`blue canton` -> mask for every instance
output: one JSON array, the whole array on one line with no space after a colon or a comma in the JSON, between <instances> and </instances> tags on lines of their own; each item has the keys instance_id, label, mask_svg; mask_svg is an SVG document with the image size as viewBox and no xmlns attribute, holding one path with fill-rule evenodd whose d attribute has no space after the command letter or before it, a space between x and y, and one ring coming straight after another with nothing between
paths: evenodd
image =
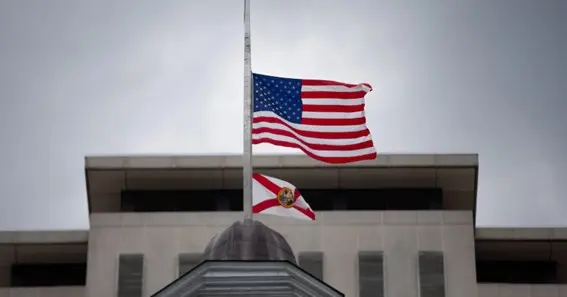
<instances>
[{"instance_id":1,"label":"blue canton","mask_svg":"<svg viewBox=\"0 0 567 297\"><path fill-rule=\"evenodd\" d=\"M293 123L301 123L302 111L301 88L302 83L301 79L282 78L256 74L253 74L254 112L265 111L270 111L282 118Z\"/></svg>"}]
</instances>

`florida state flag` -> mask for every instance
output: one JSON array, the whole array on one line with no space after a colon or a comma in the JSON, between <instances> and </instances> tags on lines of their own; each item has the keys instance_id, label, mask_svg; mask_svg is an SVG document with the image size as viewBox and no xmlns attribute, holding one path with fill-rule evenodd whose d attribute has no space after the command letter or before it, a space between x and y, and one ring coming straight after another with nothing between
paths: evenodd
<instances>
[{"instance_id":1,"label":"florida state flag","mask_svg":"<svg viewBox=\"0 0 567 297\"><path fill-rule=\"evenodd\" d=\"M315 215L313 211L295 186L288 182L272 177L254 173L253 176L253 205L252 210L254 214L268 214L306 220L315 220Z\"/></svg>"}]
</instances>

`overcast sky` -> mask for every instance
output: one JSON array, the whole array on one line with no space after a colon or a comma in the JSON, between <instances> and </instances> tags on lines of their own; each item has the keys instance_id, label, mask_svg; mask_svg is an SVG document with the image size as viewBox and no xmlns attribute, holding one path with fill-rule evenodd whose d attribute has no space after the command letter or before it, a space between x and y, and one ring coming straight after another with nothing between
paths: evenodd
<instances>
[{"instance_id":1,"label":"overcast sky","mask_svg":"<svg viewBox=\"0 0 567 297\"><path fill-rule=\"evenodd\" d=\"M567 226L567 95L567 0L456 0L452 1L430 0L325 0L252 0L252 61L254 72L300 78L316 78L371 83L375 91L367 96L367 118L379 153L480 153L478 225ZM242 150L243 1L117 0L1 0L0 13L0 229L83 229L88 227L83 164L85 155L238 153ZM257 152L294 152L268 146L254 147Z\"/></svg>"}]
</instances>

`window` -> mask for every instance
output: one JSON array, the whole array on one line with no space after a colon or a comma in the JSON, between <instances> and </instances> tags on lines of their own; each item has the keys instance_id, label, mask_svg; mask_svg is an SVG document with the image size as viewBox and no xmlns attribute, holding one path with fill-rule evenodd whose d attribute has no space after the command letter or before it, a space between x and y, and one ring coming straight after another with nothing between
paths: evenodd
<instances>
[{"instance_id":1,"label":"window","mask_svg":"<svg viewBox=\"0 0 567 297\"><path fill-rule=\"evenodd\" d=\"M419 297L445 297L444 267L443 255L442 252L434 251L424 251L419 253Z\"/></svg>"},{"instance_id":2,"label":"window","mask_svg":"<svg viewBox=\"0 0 567 297\"><path fill-rule=\"evenodd\" d=\"M16 264L11 266L11 287L31 287L40 286L44 287L57 286L84 286L86 283L86 263L58 263L54 264Z\"/></svg>"},{"instance_id":3,"label":"window","mask_svg":"<svg viewBox=\"0 0 567 297\"><path fill-rule=\"evenodd\" d=\"M200 211L242 211L243 207L242 194L242 190L212 190L206 191L202 190L198 191L123 191L121 197L121 212L166 212L181 211L185 212Z\"/></svg>"},{"instance_id":4,"label":"window","mask_svg":"<svg viewBox=\"0 0 567 297\"><path fill-rule=\"evenodd\" d=\"M359 297L384 297L384 276L383 253L380 251L364 251L359 253L358 257L359 287Z\"/></svg>"},{"instance_id":5,"label":"window","mask_svg":"<svg viewBox=\"0 0 567 297\"><path fill-rule=\"evenodd\" d=\"M326 211L331 210L419 210L442 209L442 191L439 189L379 189L357 190L339 189L309 190L301 190L302 195L314 210L322 210Z\"/></svg>"},{"instance_id":6,"label":"window","mask_svg":"<svg viewBox=\"0 0 567 297\"><path fill-rule=\"evenodd\" d=\"M558 283L557 270L557 263L553 261L489 261L477 260L476 264L477 276L477 281L480 283L529 283L533 284Z\"/></svg>"},{"instance_id":7,"label":"window","mask_svg":"<svg viewBox=\"0 0 567 297\"><path fill-rule=\"evenodd\" d=\"M320 280L323 280L323 252L301 252L298 257L299 266L306 271Z\"/></svg>"},{"instance_id":8,"label":"window","mask_svg":"<svg viewBox=\"0 0 567 297\"><path fill-rule=\"evenodd\" d=\"M442 189L377 189L359 190L337 189L300 189L302 194L315 211L350 210L425 210L442 209ZM123 191L121 197L121 212L164 212L181 211L185 212L202 211L243 211L242 190L195 190L173 191Z\"/></svg>"},{"instance_id":9,"label":"window","mask_svg":"<svg viewBox=\"0 0 567 297\"><path fill-rule=\"evenodd\" d=\"M347 190L343 191L348 210L419 210L442 209L442 191L439 189L379 189L375 190Z\"/></svg>"},{"instance_id":10,"label":"window","mask_svg":"<svg viewBox=\"0 0 567 297\"><path fill-rule=\"evenodd\" d=\"M200 264L201 260L201 254L195 253L191 253L187 254L181 254L179 255L178 272L178 276L181 276Z\"/></svg>"},{"instance_id":11,"label":"window","mask_svg":"<svg viewBox=\"0 0 567 297\"><path fill-rule=\"evenodd\" d=\"M119 256L118 285L118 297L141 297L143 289L143 276L144 256L141 254L123 254Z\"/></svg>"}]
</instances>

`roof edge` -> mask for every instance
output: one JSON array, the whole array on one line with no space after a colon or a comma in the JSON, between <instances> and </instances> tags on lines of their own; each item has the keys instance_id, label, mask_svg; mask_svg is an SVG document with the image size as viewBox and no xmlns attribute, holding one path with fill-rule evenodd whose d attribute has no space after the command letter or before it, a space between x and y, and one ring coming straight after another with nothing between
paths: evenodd
<instances>
[{"instance_id":1,"label":"roof edge","mask_svg":"<svg viewBox=\"0 0 567 297\"><path fill-rule=\"evenodd\" d=\"M567 227L477 227L475 238L477 240L488 240L511 241L528 241L532 240L557 241L562 241L567 240Z\"/></svg>"},{"instance_id":2,"label":"roof edge","mask_svg":"<svg viewBox=\"0 0 567 297\"><path fill-rule=\"evenodd\" d=\"M39 230L37 231L0 231L0 244L54 244L77 243L88 243L88 230Z\"/></svg>"},{"instance_id":3,"label":"roof edge","mask_svg":"<svg viewBox=\"0 0 567 297\"><path fill-rule=\"evenodd\" d=\"M261 168L306 168L313 167L317 168L326 167L332 168L341 167L462 167L478 167L478 154L384 154L378 154L377 159L340 165L323 163L304 155L255 155L253 159L254 167ZM180 169L225 168L242 168L242 155L134 155L128 156L85 156L85 169Z\"/></svg>"}]
</instances>

